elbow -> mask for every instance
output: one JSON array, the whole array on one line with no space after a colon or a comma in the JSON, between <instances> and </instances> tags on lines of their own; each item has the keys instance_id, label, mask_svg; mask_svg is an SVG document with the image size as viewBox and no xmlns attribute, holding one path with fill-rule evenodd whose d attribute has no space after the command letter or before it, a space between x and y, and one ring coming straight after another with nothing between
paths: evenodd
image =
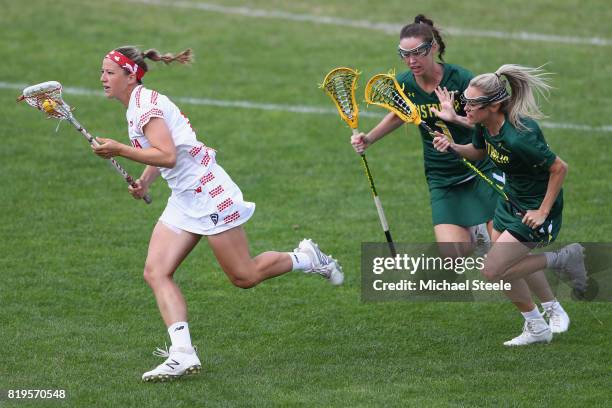
<instances>
[{"instance_id":1,"label":"elbow","mask_svg":"<svg viewBox=\"0 0 612 408\"><path fill-rule=\"evenodd\" d=\"M567 163L560 159L558 159L558 161L556 171L559 175L564 176L568 173L568 171L569 167Z\"/></svg>"},{"instance_id":2,"label":"elbow","mask_svg":"<svg viewBox=\"0 0 612 408\"><path fill-rule=\"evenodd\" d=\"M170 154L166 157L162 166L162 167L169 168L174 168L176 165L176 153L171 153L173 154Z\"/></svg>"}]
</instances>

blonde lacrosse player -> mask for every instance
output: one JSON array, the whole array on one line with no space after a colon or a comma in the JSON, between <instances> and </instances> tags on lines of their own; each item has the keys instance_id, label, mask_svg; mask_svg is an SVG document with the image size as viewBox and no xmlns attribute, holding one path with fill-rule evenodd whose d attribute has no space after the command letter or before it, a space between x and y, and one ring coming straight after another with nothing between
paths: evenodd
<instances>
[{"instance_id":1,"label":"blonde lacrosse player","mask_svg":"<svg viewBox=\"0 0 612 408\"><path fill-rule=\"evenodd\" d=\"M103 59L100 78L106 97L117 100L125 106L130 146L107 138L99 138L100 146L92 147L97 155L104 158L119 156L147 165L134 187L128 189L135 198L142 198L156 178L161 175L172 191L166 207L153 230L144 269L144 278L153 291L163 320L167 327L171 342L170 350L158 349L156 355L166 357L165 362L142 376L144 381L161 381L200 371L201 363L192 345L188 327L186 302L172 275L204 235L223 270L233 284L241 288L250 288L265 280L295 270L323 275L331 284L341 284L343 280L342 269L337 261L321 252L316 244L308 239L303 240L293 252L265 252L254 257L250 255L247 237L242 225L252 217L256 204L244 200L241 190L217 162L215 150L198 141L188 119L170 99L154 90L144 87L142 80L148 69L145 59L170 63L174 61L184 64L191 62L191 50L186 50L176 55L162 54L155 50L141 51L135 47L125 46L110 51Z\"/></svg>"},{"instance_id":2,"label":"blonde lacrosse player","mask_svg":"<svg viewBox=\"0 0 612 408\"><path fill-rule=\"evenodd\" d=\"M569 274L575 289L583 291L586 287L586 272L584 264L583 247L578 244L571 244L558 251L535 255L528 254L535 245L545 245L555 240L560 230L562 221L563 197L562 186L568 167L564 161L551 151L535 119L543 117L534 97L534 92L543 93L550 88L543 70L515 65L504 65L494 72L480 75L471 80L469 86L461 96L467 116L462 119L477 127L470 144L460 144L448 140L442 133L438 133L433 142L436 149L444 153L450 147L468 160L480 160L488 155L507 176L504 191L515 199L518 205L527 210L521 217L508 201L500 200L495 210L492 239L494 243L484 264L483 275L490 281L511 281L512 289L507 294L525 318L523 333L503 344L510 346L518 346L551 341L553 333L558 333L568 330L569 318L559 303L554 298L542 304L549 319L547 323L534 303L523 280L533 274L542 274L541 270L545 268L560 269Z\"/></svg>"},{"instance_id":3,"label":"blonde lacrosse player","mask_svg":"<svg viewBox=\"0 0 612 408\"><path fill-rule=\"evenodd\" d=\"M471 143L475 127L466 119L463 107L453 96L464 92L473 76L471 72L457 65L445 63L443 57L445 45L439 31L431 20L420 14L414 18L414 22L401 28L398 54L410 70L398 75L397 79L409 99L416 104L422 120L433 129L437 129L448 139L459 145ZM425 174L429 189L435 237L443 252L449 250L452 242L458 251L447 255L465 256L473 250L475 241L481 236L488 243L498 197L490 187L457 159L447 155L440 154L433 145L431 136L423 129L419 127L422 140ZM353 136L351 140L354 149L360 153L402 125L404 121L393 113L388 113L379 124L366 134L362 133ZM528 276L521 284L529 287L545 306L554 302L555 298L543 272ZM503 182L505 176L488 157L484 156L472 163L491 179ZM559 312L551 315L554 330L561 332L567 330L569 319L559 308ZM437 53L439 61L434 58Z\"/></svg>"}]
</instances>

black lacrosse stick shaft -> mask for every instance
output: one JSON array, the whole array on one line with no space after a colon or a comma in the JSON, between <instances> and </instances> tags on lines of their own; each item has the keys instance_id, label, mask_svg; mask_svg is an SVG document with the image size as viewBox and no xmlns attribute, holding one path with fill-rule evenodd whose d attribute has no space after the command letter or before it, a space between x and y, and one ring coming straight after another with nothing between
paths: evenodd
<instances>
[{"instance_id":1,"label":"black lacrosse stick shaft","mask_svg":"<svg viewBox=\"0 0 612 408\"><path fill-rule=\"evenodd\" d=\"M495 185L495 183L485 175L482 172L453 149L450 147L446 150L454 155L458 159L467 167L473 171L485 181L490 184L492 188L517 211L517 215L524 216L526 212L518 203L505 192ZM419 125L421 127L429 133L432 137L436 136L433 130L429 125L422 121Z\"/></svg>"}]
</instances>

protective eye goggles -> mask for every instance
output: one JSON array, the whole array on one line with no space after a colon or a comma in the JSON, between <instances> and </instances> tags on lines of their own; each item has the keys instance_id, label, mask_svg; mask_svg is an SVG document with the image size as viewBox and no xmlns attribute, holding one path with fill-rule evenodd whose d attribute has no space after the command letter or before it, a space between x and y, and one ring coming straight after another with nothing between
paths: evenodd
<instances>
[{"instance_id":1,"label":"protective eye goggles","mask_svg":"<svg viewBox=\"0 0 612 408\"><path fill-rule=\"evenodd\" d=\"M408 58L412 56L415 57L422 57L428 55L431 49L434 44L434 40L422 43L416 47L408 50L403 48L398 45L397 51L400 58Z\"/></svg>"},{"instance_id":2,"label":"protective eye goggles","mask_svg":"<svg viewBox=\"0 0 612 408\"><path fill-rule=\"evenodd\" d=\"M486 96L481 96L473 98L470 98L465 95L465 91L461 94L460 99L462 104L467 107L475 107L482 108L489 105L494 103L504 101L510 97L506 89L503 85L495 94Z\"/></svg>"}]
</instances>

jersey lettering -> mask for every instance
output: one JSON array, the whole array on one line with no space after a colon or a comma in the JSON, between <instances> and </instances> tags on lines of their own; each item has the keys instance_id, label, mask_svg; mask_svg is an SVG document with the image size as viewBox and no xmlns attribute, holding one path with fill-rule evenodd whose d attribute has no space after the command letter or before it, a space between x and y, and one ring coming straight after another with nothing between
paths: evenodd
<instances>
[{"instance_id":1,"label":"jersey lettering","mask_svg":"<svg viewBox=\"0 0 612 408\"><path fill-rule=\"evenodd\" d=\"M487 151L488 155L494 162L502 164L508 164L510 161L509 156L500 153L496 150L494 146L487 142L486 141Z\"/></svg>"}]
</instances>

